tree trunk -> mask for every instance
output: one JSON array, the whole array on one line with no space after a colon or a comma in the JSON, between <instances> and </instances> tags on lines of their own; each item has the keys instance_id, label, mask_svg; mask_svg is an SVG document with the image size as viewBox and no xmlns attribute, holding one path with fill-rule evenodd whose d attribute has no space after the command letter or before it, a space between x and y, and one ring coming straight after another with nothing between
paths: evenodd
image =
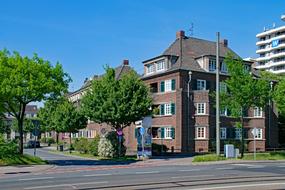
<instances>
[{"instance_id":1,"label":"tree trunk","mask_svg":"<svg viewBox=\"0 0 285 190\"><path fill-rule=\"evenodd\" d=\"M244 154L244 130L243 132L244 128L244 123L243 116L242 114L240 118L241 126L241 158L243 158ZM242 113L243 115L243 112Z\"/></svg>"},{"instance_id":2,"label":"tree trunk","mask_svg":"<svg viewBox=\"0 0 285 190\"><path fill-rule=\"evenodd\" d=\"M59 138L59 134L60 133L56 132L56 139L57 149L58 151L58 146Z\"/></svg>"},{"instance_id":3,"label":"tree trunk","mask_svg":"<svg viewBox=\"0 0 285 190\"><path fill-rule=\"evenodd\" d=\"M69 136L70 140L69 138L70 142L69 152L71 155L72 142L71 136L72 137L71 133L70 131Z\"/></svg>"},{"instance_id":4,"label":"tree trunk","mask_svg":"<svg viewBox=\"0 0 285 190\"><path fill-rule=\"evenodd\" d=\"M19 152L22 156L23 154L23 118L19 118L18 122L19 136Z\"/></svg>"}]
</instances>

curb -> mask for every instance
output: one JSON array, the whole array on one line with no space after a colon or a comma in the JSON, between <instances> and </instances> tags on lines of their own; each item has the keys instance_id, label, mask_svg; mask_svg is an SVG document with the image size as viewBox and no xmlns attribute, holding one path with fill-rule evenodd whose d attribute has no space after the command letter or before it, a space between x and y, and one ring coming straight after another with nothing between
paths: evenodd
<instances>
[{"instance_id":1,"label":"curb","mask_svg":"<svg viewBox=\"0 0 285 190\"><path fill-rule=\"evenodd\" d=\"M260 163L285 163L285 160L258 160L254 161L248 160L235 160L231 161L217 161L201 162L192 162L192 165L210 165L227 164L238 164L242 163L243 164Z\"/></svg>"}]
</instances>

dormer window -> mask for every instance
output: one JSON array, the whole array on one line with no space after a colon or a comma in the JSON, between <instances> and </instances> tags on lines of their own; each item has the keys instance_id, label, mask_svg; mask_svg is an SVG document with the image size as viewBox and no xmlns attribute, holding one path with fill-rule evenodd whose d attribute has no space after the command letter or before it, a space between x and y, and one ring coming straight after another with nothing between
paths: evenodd
<instances>
[{"instance_id":1,"label":"dormer window","mask_svg":"<svg viewBox=\"0 0 285 190\"><path fill-rule=\"evenodd\" d=\"M212 59L210 59L209 62L209 71L215 71L216 69L216 60Z\"/></svg>"},{"instance_id":2,"label":"dormer window","mask_svg":"<svg viewBox=\"0 0 285 190\"><path fill-rule=\"evenodd\" d=\"M156 68L157 72L162 71L166 70L165 69L165 61L163 60L159 60L161 61L157 61L156 64Z\"/></svg>"},{"instance_id":3,"label":"dormer window","mask_svg":"<svg viewBox=\"0 0 285 190\"><path fill-rule=\"evenodd\" d=\"M154 65L155 64L150 64L146 66L146 72L147 74L151 74L154 73L155 68Z\"/></svg>"}]
</instances>

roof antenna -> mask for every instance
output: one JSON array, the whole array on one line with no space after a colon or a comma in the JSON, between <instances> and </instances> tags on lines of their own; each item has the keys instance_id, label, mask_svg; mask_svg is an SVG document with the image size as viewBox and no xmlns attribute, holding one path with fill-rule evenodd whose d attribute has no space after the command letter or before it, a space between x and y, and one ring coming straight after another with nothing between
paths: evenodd
<instances>
[{"instance_id":1,"label":"roof antenna","mask_svg":"<svg viewBox=\"0 0 285 190\"><path fill-rule=\"evenodd\" d=\"M194 25L192 21L191 23L191 27L190 25L189 31L189 33L190 31L189 36L193 36L194 34Z\"/></svg>"}]
</instances>

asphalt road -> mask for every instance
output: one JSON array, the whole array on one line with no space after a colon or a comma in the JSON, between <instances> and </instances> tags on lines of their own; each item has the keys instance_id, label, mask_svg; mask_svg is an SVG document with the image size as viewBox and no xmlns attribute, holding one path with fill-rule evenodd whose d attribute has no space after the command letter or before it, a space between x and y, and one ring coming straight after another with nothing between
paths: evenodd
<instances>
[{"instance_id":1,"label":"asphalt road","mask_svg":"<svg viewBox=\"0 0 285 190\"><path fill-rule=\"evenodd\" d=\"M285 189L285 163L274 162L272 163L251 163L229 164L204 165L180 164L163 165L157 164L146 164L142 163L133 165L132 164L122 165L98 165L94 164L84 165L73 165L69 164L63 165L58 165L46 171L28 174L11 175L7 175L0 177L0 190L13 190L17 189L27 190L31 190L35 189L40 190L54 190L77 189L83 190L100 189L122 189L126 190L131 189L142 189L146 190L155 189L188 189L203 190L226 189ZM55 160L65 159L65 156L51 154L44 152L46 156ZM71 158L66 158L71 161L76 160L80 162L77 158ZM87 160L81 160L83 163ZM92 160L87 161L92 163Z\"/></svg>"}]
</instances>

